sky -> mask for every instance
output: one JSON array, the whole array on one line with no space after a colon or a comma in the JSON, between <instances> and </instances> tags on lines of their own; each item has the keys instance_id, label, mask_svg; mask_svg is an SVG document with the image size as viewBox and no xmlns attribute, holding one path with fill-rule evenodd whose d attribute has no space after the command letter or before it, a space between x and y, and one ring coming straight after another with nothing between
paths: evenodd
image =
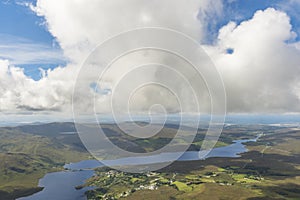
<instances>
[{"instance_id":1,"label":"sky","mask_svg":"<svg viewBox=\"0 0 300 200\"><path fill-rule=\"evenodd\" d=\"M185 1L177 0L155 0L151 1L141 0L113 0L109 1L97 0L86 1L82 0L75 1L71 0L0 0L0 111L4 117L18 115L55 115L66 114L69 118L72 114L72 103L77 103L83 111L92 107L86 103L82 103L82 98L72 99L76 78L81 69L82 64L94 49L100 44L112 36L131 29L149 27L162 27L182 32L197 41L207 53L212 60L220 74L224 83L227 99L227 113L269 113L283 114L300 112L300 13L300 1L294 0L218 0L214 1L204 0L189 0ZM117 62L108 73L103 83L96 89L81 89L80 96L87 98L96 98L95 102L99 113L110 113L111 94L120 76L132 70L129 64L136 60L142 62L143 54L136 54ZM147 110L154 104L160 103L166 107L167 111L178 112L176 99L169 98L170 93L163 90L159 91L149 88L137 93L133 102L135 110ZM199 97L205 111L209 109L205 86L193 80L193 75L186 65L182 64L184 73L191 84L197 84L194 89L204 91L203 96ZM167 73L160 69L156 69L146 74L140 74L135 81L141 81L152 76L152 81L159 81L163 76L167 77ZM186 87L179 81L171 81L167 84L176 84L178 94L183 95ZM165 63L171 57L153 52L152 57ZM87 73L82 75L88 82L94 74ZM186 112L193 112L195 108L191 107L186 108ZM130 83L123 83L124 88L129 87ZM88 87L95 86L95 82L90 82ZM189 102L188 94L184 102ZM120 42L120 46L127 45Z\"/></svg>"},{"instance_id":2,"label":"sky","mask_svg":"<svg viewBox=\"0 0 300 200\"><path fill-rule=\"evenodd\" d=\"M45 25L43 25L45 22L43 18L36 15L33 11L28 8L28 3L35 3L35 1L25 1L5 0L1 0L0 7L0 22L1 26L0 33L0 58L10 60L10 64L14 64L25 69L25 74L35 80L39 80L41 78L41 74L39 68L47 69L49 68L53 68L66 63L61 49L55 39L47 29Z\"/></svg>"}]
</instances>

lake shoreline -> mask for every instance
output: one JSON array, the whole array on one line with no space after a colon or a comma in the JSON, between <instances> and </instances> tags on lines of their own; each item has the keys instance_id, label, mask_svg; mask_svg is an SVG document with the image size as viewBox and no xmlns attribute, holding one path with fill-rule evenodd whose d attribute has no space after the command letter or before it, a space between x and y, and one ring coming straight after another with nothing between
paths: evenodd
<instances>
[{"instance_id":1,"label":"lake shoreline","mask_svg":"<svg viewBox=\"0 0 300 200\"><path fill-rule=\"evenodd\" d=\"M34 194L30 196L20 198L17 200L35 200L40 199L40 195L43 193L47 194L48 193L46 190L53 186L46 181L47 177L55 176L62 173L62 176L67 176L63 174L66 174L71 177L82 174L87 174L83 177L77 182L70 186L69 190L74 193L74 191L78 193L78 196L70 198L65 198L62 200L68 200L73 198L85 200L86 198L85 193L94 188L87 187L83 187L86 183L87 180L93 176L96 168L105 167L105 166L97 160L85 160L75 163L71 163L64 165L65 170L58 172L49 173L45 175L41 180L40 178L39 186L44 186L45 189ZM237 158L241 156L240 154L247 152L248 150L245 143L250 142L256 142L263 134L259 134L256 138L252 139L236 140L231 144L223 147L214 148L208 155L205 159L212 158L222 157L227 158ZM184 152L176 162L190 162L199 160L199 151L188 151ZM136 160L136 157L132 158L126 158L125 161L131 163L132 159ZM61 199L62 196L56 196L55 199ZM159 162L149 163L144 163L144 165L157 163ZM167 160L163 162L168 162ZM43 185L43 181L45 182ZM145 158L142 159L145 160ZM121 161L124 162L124 160ZM51 177L50 180L51 183Z\"/></svg>"}]
</instances>

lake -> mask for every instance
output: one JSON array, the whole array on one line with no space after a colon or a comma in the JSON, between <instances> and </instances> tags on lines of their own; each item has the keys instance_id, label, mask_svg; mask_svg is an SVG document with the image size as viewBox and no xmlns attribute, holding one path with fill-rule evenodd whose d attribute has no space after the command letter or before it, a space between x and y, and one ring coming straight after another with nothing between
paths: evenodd
<instances>
[{"instance_id":1,"label":"lake","mask_svg":"<svg viewBox=\"0 0 300 200\"><path fill-rule=\"evenodd\" d=\"M103 164L96 160L85 160L80 162L67 164L64 167L69 170L59 172L49 173L44 176L39 182L39 186L44 188L43 190L37 193L27 197L20 198L17 200L39 200L44 199L67 200L85 200L86 198L84 193L93 188L88 188L88 187L77 190L75 188L76 186L84 184L87 179L93 176L94 172L93 169L99 167L103 166ZM214 148L205 158L216 157L239 157L239 154L247 152L247 148L242 144L250 141L255 142L260 136L260 134L257 138L251 139L239 140L235 140L233 144L224 147ZM172 157L176 156L178 153L172 152L174 153L163 153L159 155L144 157L138 157L124 158L112 161L111 162L112 166L115 162L116 166L119 163L132 165L141 164L151 164L155 163L172 161ZM199 151L189 151L182 154L182 156L177 160L182 161L195 160L199 160Z\"/></svg>"},{"instance_id":2,"label":"lake","mask_svg":"<svg viewBox=\"0 0 300 200\"><path fill-rule=\"evenodd\" d=\"M85 191L92 189L87 187L80 190L76 190L75 187L79 185L84 184L87 179L93 176L94 172L93 170L85 170L81 171L66 171L50 173L46 174L39 182L39 186L44 188L43 190L30 196L26 197L19 198L18 200L55 200L86 200Z\"/></svg>"}]
</instances>

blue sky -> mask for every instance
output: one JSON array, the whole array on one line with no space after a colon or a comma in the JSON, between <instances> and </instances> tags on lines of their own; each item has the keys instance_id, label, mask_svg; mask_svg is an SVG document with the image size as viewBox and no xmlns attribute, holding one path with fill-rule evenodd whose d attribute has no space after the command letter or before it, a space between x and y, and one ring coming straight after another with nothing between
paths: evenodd
<instances>
[{"instance_id":1,"label":"blue sky","mask_svg":"<svg viewBox=\"0 0 300 200\"><path fill-rule=\"evenodd\" d=\"M55 39L48 31L46 26L44 25L44 18L39 17L23 3L28 2L35 3L35 1L25 1L5 0L1 0L0 7L0 59L9 59L12 64L25 69L25 74L36 80L40 79L40 68L46 69L58 67L56 65L65 65L66 62L63 57L63 53Z\"/></svg>"},{"instance_id":2,"label":"blue sky","mask_svg":"<svg viewBox=\"0 0 300 200\"><path fill-rule=\"evenodd\" d=\"M208 26L209 32L211 32L212 37L207 39L207 43L212 43L215 39L219 29L230 21L234 21L238 24L241 22L252 18L254 13L258 10L264 10L270 7L286 12L290 16L291 20L291 24L293 25L293 31L300 35L300 12L298 12L300 9L300 3L295 0L290 0L292 1L286 0L285 1L279 0L223 0L223 4L224 8L223 15L217 19L217 24L212 24ZM299 41L300 37L297 37L296 40Z\"/></svg>"},{"instance_id":3,"label":"blue sky","mask_svg":"<svg viewBox=\"0 0 300 200\"><path fill-rule=\"evenodd\" d=\"M25 69L25 74L37 80L40 78L40 73L39 68L47 69L66 64L66 60L64 60L63 53L55 39L47 30L47 28L44 24L44 19L38 16L25 5L27 3L31 3L35 4L36 0L28 0L24 1L18 0L1 0L0 7L0 47L0 58L12 60L10 62ZM277 9L285 11L291 18L291 22L295 31L299 36L300 32L300 24L299 15L297 11L300 10L300 3L292 0L288 1L276 0L223 0L224 10L223 15L215 20L216 24L209 24L208 27L210 34L209 38L206 38L206 43L212 43L214 42L219 29L230 21L234 21L238 23L244 20L250 19L257 10L263 10L269 7L273 7ZM23 51L34 51L25 59L19 56L24 55ZM49 55L48 57L44 57L44 55ZM299 37L296 38L299 42Z\"/></svg>"},{"instance_id":4,"label":"blue sky","mask_svg":"<svg viewBox=\"0 0 300 200\"><path fill-rule=\"evenodd\" d=\"M0 6L0 14L1 34L13 35L13 36L26 38L27 39L39 43L39 42L44 43L50 46L52 45L53 37L46 29L46 27L39 25L43 23L43 19L39 17L33 12L24 5L22 7L21 1L7 0L2 0ZM34 1L27 1L30 2L36 2Z\"/></svg>"}]
</instances>

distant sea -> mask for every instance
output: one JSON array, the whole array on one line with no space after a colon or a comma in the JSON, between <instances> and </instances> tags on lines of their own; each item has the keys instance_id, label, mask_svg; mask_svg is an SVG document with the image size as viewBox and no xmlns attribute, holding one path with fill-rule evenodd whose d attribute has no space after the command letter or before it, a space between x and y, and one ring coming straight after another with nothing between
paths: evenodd
<instances>
[{"instance_id":1,"label":"distant sea","mask_svg":"<svg viewBox=\"0 0 300 200\"><path fill-rule=\"evenodd\" d=\"M296 115L291 114L287 115L265 115L245 114L233 115L231 114L226 116L225 123L228 124L260 124L273 125L271 124L282 125L300 125L300 115ZM44 124L54 122L73 122L73 119L69 118L68 119L58 118L53 117L49 116L46 119L44 118L39 119L37 115L33 120L32 116L25 116L21 117L13 118L0 116L0 127L15 126L25 125ZM181 121L179 115L168 115L166 123L169 124L177 124ZM98 119L101 123L115 123L112 117L108 116L99 116ZM136 116L131 119L137 121L146 122L150 122L149 117L140 116ZM206 124L210 119L210 115L202 115L199 116L201 123ZM164 117L158 116L154 117L156 122L161 122L160 119L164 121ZM184 119L187 121L195 117L193 114L193 116L185 115ZM83 121L89 122L89 118L87 118ZM128 119L124 118L124 122L129 121Z\"/></svg>"}]
</instances>

